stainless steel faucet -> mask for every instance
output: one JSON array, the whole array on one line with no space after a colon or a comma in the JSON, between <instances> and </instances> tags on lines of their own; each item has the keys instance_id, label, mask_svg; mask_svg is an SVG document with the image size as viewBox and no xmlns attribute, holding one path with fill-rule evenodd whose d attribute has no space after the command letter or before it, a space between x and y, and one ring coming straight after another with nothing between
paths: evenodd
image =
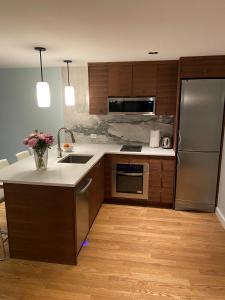
<instances>
[{"instance_id":1,"label":"stainless steel faucet","mask_svg":"<svg viewBox=\"0 0 225 300\"><path fill-rule=\"evenodd\" d=\"M63 129L65 132L66 133L70 133L71 137L72 143L75 143L75 139L74 135L72 131L65 127L63 127L59 129L57 135L57 141L58 145L57 152L57 157L60 158L62 157L62 150L60 144L60 133Z\"/></svg>"}]
</instances>

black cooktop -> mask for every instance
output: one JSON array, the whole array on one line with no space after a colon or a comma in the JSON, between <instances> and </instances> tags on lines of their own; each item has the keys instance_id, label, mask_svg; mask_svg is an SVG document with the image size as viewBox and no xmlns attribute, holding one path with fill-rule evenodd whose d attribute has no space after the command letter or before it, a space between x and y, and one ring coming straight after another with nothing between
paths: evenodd
<instances>
[{"instance_id":1,"label":"black cooktop","mask_svg":"<svg viewBox=\"0 0 225 300\"><path fill-rule=\"evenodd\" d=\"M141 152L142 148L142 146L132 145L123 145L121 149L119 150L121 151L136 152Z\"/></svg>"}]
</instances>

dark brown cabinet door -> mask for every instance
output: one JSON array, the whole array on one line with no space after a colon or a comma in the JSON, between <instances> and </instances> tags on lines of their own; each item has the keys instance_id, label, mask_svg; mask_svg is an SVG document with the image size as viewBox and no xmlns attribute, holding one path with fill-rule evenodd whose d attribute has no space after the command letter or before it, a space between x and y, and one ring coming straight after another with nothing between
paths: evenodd
<instances>
[{"instance_id":1,"label":"dark brown cabinet door","mask_svg":"<svg viewBox=\"0 0 225 300\"><path fill-rule=\"evenodd\" d=\"M160 203L161 197L161 159L150 159L149 162L149 200L153 203Z\"/></svg>"},{"instance_id":2,"label":"dark brown cabinet door","mask_svg":"<svg viewBox=\"0 0 225 300\"><path fill-rule=\"evenodd\" d=\"M90 64L88 65L89 85L89 113L92 114L107 114L107 108L108 86L108 68L107 64L101 63L98 63L94 64Z\"/></svg>"},{"instance_id":3,"label":"dark brown cabinet door","mask_svg":"<svg viewBox=\"0 0 225 300\"><path fill-rule=\"evenodd\" d=\"M174 197L174 193L173 189L165 188L164 187L161 191L161 203L167 204L171 204L172 206Z\"/></svg>"},{"instance_id":4,"label":"dark brown cabinet door","mask_svg":"<svg viewBox=\"0 0 225 300\"><path fill-rule=\"evenodd\" d=\"M97 167L97 174L98 188L97 192L98 190L98 202L99 210L104 200L104 158L103 158L98 162Z\"/></svg>"},{"instance_id":5,"label":"dark brown cabinet door","mask_svg":"<svg viewBox=\"0 0 225 300\"><path fill-rule=\"evenodd\" d=\"M173 204L174 198L174 194L175 174L175 160L174 158L172 159L163 159L162 162L162 177L161 184L162 182L161 189L161 201L162 203Z\"/></svg>"},{"instance_id":6,"label":"dark brown cabinet door","mask_svg":"<svg viewBox=\"0 0 225 300\"><path fill-rule=\"evenodd\" d=\"M156 96L156 78L157 64L154 62L142 62L138 63L134 63L133 66L133 76L132 95L135 96Z\"/></svg>"},{"instance_id":7,"label":"dark brown cabinet door","mask_svg":"<svg viewBox=\"0 0 225 300\"><path fill-rule=\"evenodd\" d=\"M199 57L185 57L180 59L180 77L183 78L201 78L204 74L204 59Z\"/></svg>"},{"instance_id":8,"label":"dark brown cabinet door","mask_svg":"<svg viewBox=\"0 0 225 300\"><path fill-rule=\"evenodd\" d=\"M128 96L128 97L132 95L132 64L130 63L110 63L109 66L109 76L108 95L111 96L122 96Z\"/></svg>"},{"instance_id":9,"label":"dark brown cabinet door","mask_svg":"<svg viewBox=\"0 0 225 300\"><path fill-rule=\"evenodd\" d=\"M225 77L225 56L213 56L215 57L210 56L206 58L206 61L204 71L207 77L212 77L210 78L216 77L214 78L221 77Z\"/></svg>"},{"instance_id":10,"label":"dark brown cabinet door","mask_svg":"<svg viewBox=\"0 0 225 300\"><path fill-rule=\"evenodd\" d=\"M131 63L131 62L101 63L92 63L88 65L89 71L89 93L90 101L89 110L90 114L107 114L107 97L110 96L115 97L156 96L156 114L161 115L175 115L176 111L177 90L178 70L178 61L169 61L151 62L148 61L144 62L137 62ZM213 64L209 63L210 68L213 68Z\"/></svg>"},{"instance_id":11,"label":"dark brown cabinet door","mask_svg":"<svg viewBox=\"0 0 225 300\"><path fill-rule=\"evenodd\" d=\"M90 188L89 199L89 227L91 227L96 216L99 210L104 199L104 161L102 158L92 169L89 174L89 175L92 179L92 183Z\"/></svg>"},{"instance_id":12,"label":"dark brown cabinet door","mask_svg":"<svg viewBox=\"0 0 225 300\"><path fill-rule=\"evenodd\" d=\"M181 57L180 60L180 78L212 78L225 77L225 56L200 56L198 57Z\"/></svg>"},{"instance_id":13,"label":"dark brown cabinet door","mask_svg":"<svg viewBox=\"0 0 225 300\"><path fill-rule=\"evenodd\" d=\"M173 158L170 158L166 159L150 159L149 162L149 199L152 203L159 204L159 203L166 204L172 206L174 199L174 193L175 171L175 159Z\"/></svg>"},{"instance_id":14,"label":"dark brown cabinet door","mask_svg":"<svg viewBox=\"0 0 225 300\"><path fill-rule=\"evenodd\" d=\"M158 62L157 67L157 79L156 96L157 94L156 103L156 114L159 115L175 115L176 113L177 92L178 74L178 61L164 61L162 62Z\"/></svg>"}]
</instances>

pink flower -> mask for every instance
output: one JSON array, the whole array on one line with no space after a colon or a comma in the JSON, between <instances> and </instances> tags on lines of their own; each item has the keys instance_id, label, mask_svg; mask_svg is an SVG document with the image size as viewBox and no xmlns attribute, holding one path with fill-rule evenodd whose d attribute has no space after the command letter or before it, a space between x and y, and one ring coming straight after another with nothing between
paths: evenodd
<instances>
[{"instance_id":1,"label":"pink flower","mask_svg":"<svg viewBox=\"0 0 225 300\"><path fill-rule=\"evenodd\" d=\"M52 135L50 135L46 134L45 139L45 140L48 145L52 145L54 141L54 139Z\"/></svg>"},{"instance_id":2,"label":"pink flower","mask_svg":"<svg viewBox=\"0 0 225 300\"><path fill-rule=\"evenodd\" d=\"M32 138L28 140L28 146L34 148L36 145L38 140L34 138Z\"/></svg>"},{"instance_id":3,"label":"pink flower","mask_svg":"<svg viewBox=\"0 0 225 300\"><path fill-rule=\"evenodd\" d=\"M36 135L38 136L37 137L41 140L45 140L46 136L45 138L45 134L41 133L40 133Z\"/></svg>"},{"instance_id":4,"label":"pink flower","mask_svg":"<svg viewBox=\"0 0 225 300\"><path fill-rule=\"evenodd\" d=\"M28 146L34 149L38 149L39 150L48 148L52 145L54 141L54 137L52 135L43 133L44 132L38 132L38 130L35 130L34 132L30 134L27 138L24 139L23 144Z\"/></svg>"},{"instance_id":5,"label":"pink flower","mask_svg":"<svg viewBox=\"0 0 225 300\"><path fill-rule=\"evenodd\" d=\"M29 138L25 138L23 142L24 145L28 145Z\"/></svg>"}]
</instances>

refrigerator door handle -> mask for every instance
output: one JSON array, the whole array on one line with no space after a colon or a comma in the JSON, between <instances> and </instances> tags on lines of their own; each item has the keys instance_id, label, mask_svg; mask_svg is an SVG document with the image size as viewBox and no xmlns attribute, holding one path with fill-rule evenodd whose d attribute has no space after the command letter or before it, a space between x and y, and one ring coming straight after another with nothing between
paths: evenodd
<instances>
[{"instance_id":1,"label":"refrigerator door handle","mask_svg":"<svg viewBox=\"0 0 225 300\"><path fill-rule=\"evenodd\" d=\"M178 148L180 146L182 141L182 137L179 129L178 134Z\"/></svg>"},{"instance_id":2,"label":"refrigerator door handle","mask_svg":"<svg viewBox=\"0 0 225 300\"><path fill-rule=\"evenodd\" d=\"M181 162L178 152L177 155L177 167L180 167Z\"/></svg>"}]
</instances>

